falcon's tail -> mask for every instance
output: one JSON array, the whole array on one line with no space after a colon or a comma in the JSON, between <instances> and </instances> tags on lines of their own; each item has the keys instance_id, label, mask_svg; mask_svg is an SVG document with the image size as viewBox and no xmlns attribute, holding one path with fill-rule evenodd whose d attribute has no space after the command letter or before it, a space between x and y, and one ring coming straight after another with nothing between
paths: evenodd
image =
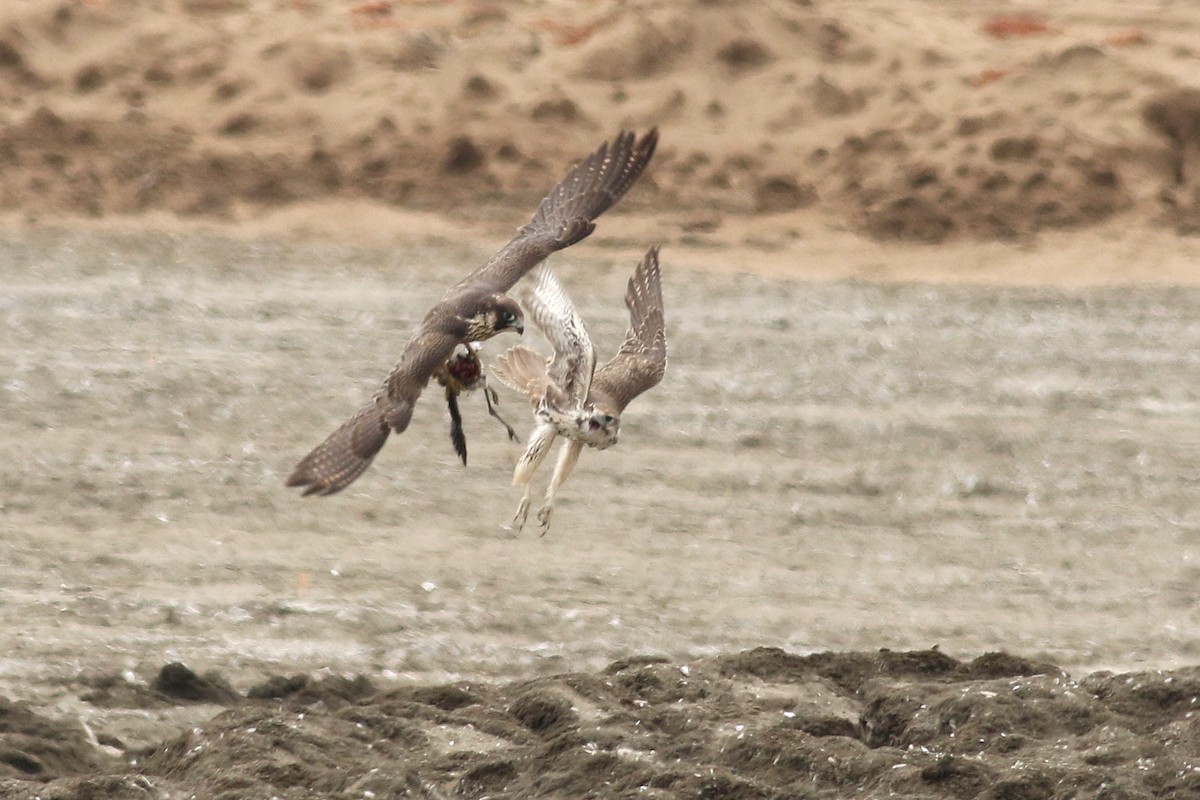
<instances>
[{"instance_id":1,"label":"falcon's tail","mask_svg":"<svg viewBox=\"0 0 1200 800\"><path fill-rule=\"evenodd\" d=\"M298 463L286 482L288 487L304 487L303 495L330 495L340 491L349 485L367 469L388 438L391 428L385 406L377 399L357 412Z\"/></svg>"},{"instance_id":2,"label":"falcon's tail","mask_svg":"<svg viewBox=\"0 0 1200 800\"><path fill-rule=\"evenodd\" d=\"M496 378L509 388L528 397L535 405L542 399L549 381L547 371L548 366L546 359L529 348L518 344L498 356L492 370Z\"/></svg>"}]
</instances>

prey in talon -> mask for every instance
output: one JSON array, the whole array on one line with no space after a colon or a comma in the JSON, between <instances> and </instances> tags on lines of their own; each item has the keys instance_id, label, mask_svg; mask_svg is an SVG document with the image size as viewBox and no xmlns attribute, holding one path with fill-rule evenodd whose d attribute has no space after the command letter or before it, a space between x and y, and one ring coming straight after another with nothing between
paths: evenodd
<instances>
[{"instance_id":1,"label":"prey in talon","mask_svg":"<svg viewBox=\"0 0 1200 800\"><path fill-rule=\"evenodd\" d=\"M500 401L495 389L488 385L478 353L480 345L472 342L465 345L465 352L458 351L436 371L434 376L439 384L444 387L446 399L451 420L450 435L455 450L465 467L468 459L467 446L457 396L478 389L482 390L489 414L504 426L510 440L517 441L516 431L499 413L494 406Z\"/></svg>"}]
</instances>

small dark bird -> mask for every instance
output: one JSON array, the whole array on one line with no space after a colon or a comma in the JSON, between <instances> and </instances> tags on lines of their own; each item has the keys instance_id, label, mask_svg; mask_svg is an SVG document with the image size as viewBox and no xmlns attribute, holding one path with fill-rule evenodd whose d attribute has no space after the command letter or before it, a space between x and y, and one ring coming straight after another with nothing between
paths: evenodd
<instances>
[{"instance_id":1,"label":"small dark bird","mask_svg":"<svg viewBox=\"0 0 1200 800\"><path fill-rule=\"evenodd\" d=\"M505 428L511 441L517 441L516 431L499 413L494 406L499 402L497 391L488 385L478 353L480 345L476 343L467 343L464 347L465 352L457 352L436 371L434 377L444 390L451 421L450 435L453 446L465 466L467 462L467 446L457 397L462 394L482 388L489 414L499 421Z\"/></svg>"},{"instance_id":2,"label":"small dark bird","mask_svg":"<svg viewBox=\"0 0 1200 800\"><path fill-rule=\"evenodd\" d=\"M450 289L440 302L431 308L374 398L299 462L286 482L289 487L302 487L304 495L330 495L342 490L366 470L393 430L399 434L407 428L416 402L429 380L449 365L458 346L482 341L507 330L523 333L523 316L517 301L505 294L529 271L553 253L586 238L595 228L595 219L623 196L645 169L658 143L656 128L639 138L625 131L573 166L541 202L530 222L519 229L517 235L486 262Z\"/></svg>"}]
</instances>

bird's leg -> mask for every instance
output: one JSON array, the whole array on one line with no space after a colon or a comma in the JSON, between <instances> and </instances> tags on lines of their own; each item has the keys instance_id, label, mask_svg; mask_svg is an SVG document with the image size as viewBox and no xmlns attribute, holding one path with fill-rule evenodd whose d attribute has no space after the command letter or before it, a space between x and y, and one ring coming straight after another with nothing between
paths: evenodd
<instances>
[{"instance_id":1,"label":"bird's leg","mask_svg":"<svg viewBox=\"0 0 1200 800\"><path fill-rule=\"evenodd\" d=\"M446 391L446 398L451 421L450 435L455 451L459 456L463 464L467 466L467 449L465 435L462 424L462 420L457 401L458 392L447 384Z\"/></svg>"},{"instance_id":2,"label":"bird's leg","mask_svg":"<svg viewBox=\"0 0 1200 800\"><path fill-rule=\"evenodd\" d=\"M556 491L564 483L576 464L583 447L583 442L573 439L563 442L552 478L547 488L542 507L538 513L538 518L542 531L542 537L548 532L554 505Z\"/></svg>"},{"instance_id":3,"label":"bird's leg","mask_svg":"<svg viewBox=\"0 0 1200 800\"><path fill-rule=\"evenodd\" d=\"M495 389L488 384L485 377L481 375L481 383L489 414L498 420L506 429L510 440L515 442L518 438L513 427L504 419L501 416L495 408L499 401L498 395Z\"/></svg>"},{"instance_id":4,"label":"bird's leg","mask_svg":"<svg viewBox=\"0 0 1200 800\"><path fill-rule=\"evenodd\" d=\"M518 534L522 531L527 518L531 500L531 486L526 484L523 495L510 525L510 528L514 534Z\"/></svg>"},{"instance_id":5,"label":"bird's leg","mask_svg":"<svg viewBox=\"0 0 1200 800\"><path fill-rule=\"evenodd\" d=\"M553 426L542 424L536 428L530 438L527 448L518 461L514 470L513 486L524 486L524 493L510 526L514 533L520 533L526 521L530 504L532 477L549 451L551 445L558 434Z\"/></svg>"}]
</instances>

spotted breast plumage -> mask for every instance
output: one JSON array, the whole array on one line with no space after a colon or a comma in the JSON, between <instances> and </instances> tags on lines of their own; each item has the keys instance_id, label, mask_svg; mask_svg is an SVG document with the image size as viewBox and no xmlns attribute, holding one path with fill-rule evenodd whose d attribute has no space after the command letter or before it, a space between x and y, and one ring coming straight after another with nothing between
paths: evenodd
<instances>
[{"instance_id":1,"label":"spotted breast plumage","mask_svg":"<svg viewBox=\"0 0 1200 800\"><path fill-rule=\"evenodd\" d=\"M401 433L407 428L416 402L429 380L448 366L458 346L484 341L504 331L523 332L523 314L517 302L505 293L546 257L587 237L595 228L595 219L623 196L645 169L657 145L657 131L653 129L641 137L625 131L573 166L541 202L529 223L521 227L515 237L486 262L449 289L441 301L429 310L390 374L373 398L296 465L286 485L302 488L305 495L330 495L342 490L365 472L392 432Z\"/></svg>"}]
</instances>

